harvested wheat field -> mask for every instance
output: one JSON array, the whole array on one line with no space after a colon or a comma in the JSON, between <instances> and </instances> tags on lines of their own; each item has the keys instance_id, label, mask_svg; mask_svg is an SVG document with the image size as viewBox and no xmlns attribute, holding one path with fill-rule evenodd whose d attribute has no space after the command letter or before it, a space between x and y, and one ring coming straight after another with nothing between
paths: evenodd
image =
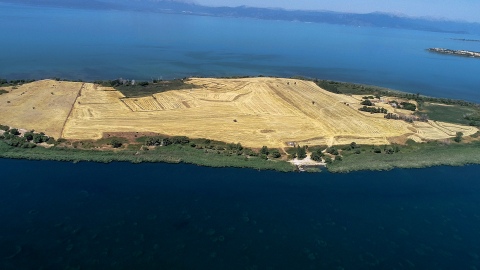
<instances>
[{"instance_id":1,"label":"harvested wheat field","mask_svg":"<svg viewBox=\"0 0 480 270\"><path fill-rule=\"evenodd\" d=\"M62 134L62 130L77 97L84 83L64 82L49 80L44 80L33 83L25 84L16 89L8 88L10 92L0 96L0 123L4 125L31 130L33 129L39 132L43 132L55 138L59 138Z\"/></svg>"},{"instance_id":2,"label":"harvested wheat field","mask_svg":"<svg viewBox=\"0 0 480 270\"><path fill-rule=\"evenodd\" d=\"M404 121L387 119L356 110L358 99L325 91L312 82L290 79L272 78L219 79L193 78L187 82L202 87L189 90L174 90L138 98L126 98L116 89L91 84L45 81L28 84L10 93L0 96L0 102L5 105L7 100L12 100L10 105L0 107L0 123L17 127L44 131L47 135L69 139L100 139L104 132L152 132L175 136L182 135L194 138L207 138L221 141L238 143L250 147L285 147L286 143L293 141L302 144L343 144L351 142L374 144L389 144L388 138L413 135L420 140L441 139L455 136L456 131L460 131L467 135L477 132L476 128L437 122L411 124ZM21 92L26 92L24 96L19 96ZM51 94L54 88L55 96Z\"/></svg>"}]
</instances>

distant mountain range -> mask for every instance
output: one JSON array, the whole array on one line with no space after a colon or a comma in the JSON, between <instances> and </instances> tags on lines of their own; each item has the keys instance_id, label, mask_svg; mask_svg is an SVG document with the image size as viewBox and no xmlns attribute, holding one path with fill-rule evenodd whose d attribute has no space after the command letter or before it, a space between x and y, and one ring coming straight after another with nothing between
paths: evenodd
<instances>
[{"instance_id":1,"label":"distant mountain range","mask_svg":"<svg viewBox=\"0 0 480 270\"><path fill-rule=\"evenodd\" d=\"M480 35L480 23L475 23L418 18L404 17L378 12L365 14L345 13L326 11L315 11L293 10L248 7L244 6L236 7L215 7L203 6L183 1L166 0L63 0L0 0L0 2L37 6L63 7L68 8L115 10L122 10L176 14L206 16L245 18L251 18L267 20L277 20L320 23L334 24L367 27L384 27L427 31L470 34L475 34Z\"/></svg>"}]
</instances>

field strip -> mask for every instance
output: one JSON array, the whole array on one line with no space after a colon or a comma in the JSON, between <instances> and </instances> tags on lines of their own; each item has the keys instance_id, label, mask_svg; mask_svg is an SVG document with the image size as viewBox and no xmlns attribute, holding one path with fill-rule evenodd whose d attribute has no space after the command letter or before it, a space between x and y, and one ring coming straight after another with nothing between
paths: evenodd
<instances>
[{"instance_id":1,"label":"field strip","mask_svg":"<svg viewBox=\"0 0 480 270\"><path fill-rule=\"evenodd\" d=\"M71 115L77 101L78 97L82 96L81 95L81 92L85 85L85 83L83 83L80 88L75 99L75 100L72 105L68 115L63 124L60 137L61 137L62 139L65 127L65 126Z\"/></svg>"}]
</instances>

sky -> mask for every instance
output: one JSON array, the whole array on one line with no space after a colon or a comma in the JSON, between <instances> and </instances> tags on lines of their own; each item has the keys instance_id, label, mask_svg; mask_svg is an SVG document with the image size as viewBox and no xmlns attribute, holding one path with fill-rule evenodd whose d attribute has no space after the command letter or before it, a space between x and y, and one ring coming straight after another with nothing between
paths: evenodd
<instances>
[{"instance_id":1,"label":"sky","mask_svg":"<svg viewBox=\"0 0 480 270\"><path fill-rule=\"evenodd\" d=\"M459 20L473 22L480 22L480 0L328 0L263 0L192 0L197 4L211 6L240 6L244 5L254 7L273 7L294 10L325 10L341 12L361 13L380 12L392 13L398 15L404 15L414 17L428 17L438 19Z\"/></svg>"}]
</instances>

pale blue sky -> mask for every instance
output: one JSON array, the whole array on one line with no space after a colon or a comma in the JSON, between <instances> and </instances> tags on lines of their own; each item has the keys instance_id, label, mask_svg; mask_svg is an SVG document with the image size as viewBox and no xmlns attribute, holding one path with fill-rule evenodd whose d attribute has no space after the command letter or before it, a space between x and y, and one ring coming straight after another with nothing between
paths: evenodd
<instances>
[{"instance_id":1,"label":"pale blue sky","mask_svg":"<svg viewBox=\"0 0 480 270\"><path fill-rule=\"evenodd\" d=\"M417 17L429 17L454 20L461 20L473 22L480 22L480 0L359 0L331 0L327 1L323 0L192 0L198 4L212 6L238 6L245 5L255 7L278 7L286 9L321 10L327 10L343 12L362 13L366 13L378 11Z\"/></svg>"}]
</instances>

